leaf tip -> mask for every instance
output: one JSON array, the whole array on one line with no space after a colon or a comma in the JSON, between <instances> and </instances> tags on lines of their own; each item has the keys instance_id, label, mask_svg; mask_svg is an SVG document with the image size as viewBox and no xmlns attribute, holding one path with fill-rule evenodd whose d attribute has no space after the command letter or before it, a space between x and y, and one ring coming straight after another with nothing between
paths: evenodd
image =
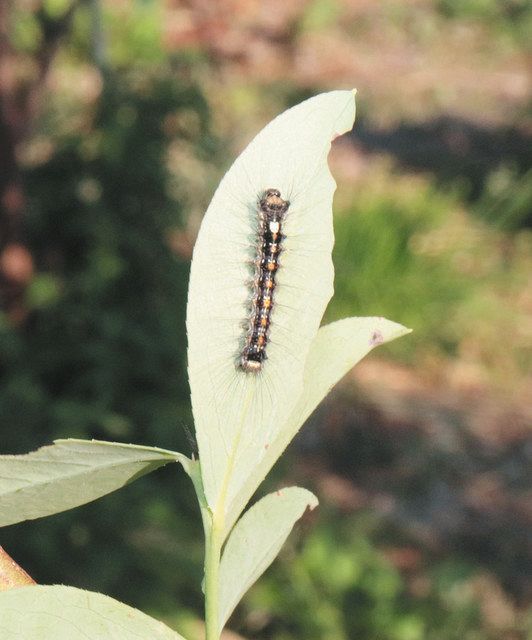
<instances>
[{"instance_id":1,"label":"leaf tip","mask_svg":"<svg viewBox=\"0 0 532 640\"><path fill-rule=\"evenodd\" d=\"M370 330L368 339L370 348L372 348L406 335L412 332L412 329L406 327L400 324L382 317L376 317L372 330Z\"/></svg>"}]
</instances>

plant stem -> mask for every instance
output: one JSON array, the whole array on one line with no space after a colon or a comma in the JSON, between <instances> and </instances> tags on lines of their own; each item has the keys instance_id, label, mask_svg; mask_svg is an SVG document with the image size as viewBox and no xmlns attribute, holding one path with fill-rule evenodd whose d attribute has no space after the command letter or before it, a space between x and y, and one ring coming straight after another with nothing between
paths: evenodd
<instances>
[{"instance_id":1,"label":"plant stem","mask_svg":"<svg viewBox=\"0 0 532 640\"><path fill-rule=\"evenodd\" d=\"M212 526L207 541L205 560L205 611L206 633L206 640L219 640L220 635L219 626L219 571L221 547L222 531L217 525L215 516L213 517Z\"/></svg>"},{"instance_id":2,"label":"plant stem","mask_svg":"<svg viewBox=\"0 0 532 640\"><path fill-rule=\"evenodd\" d=\"M235 457L239 444L246 415L250 406L252 395L250 386L243 406L241 424L234 442L223 479L220 495L213 511L207 507L207 500L203 497L202 515L206 540L205 565L205 614L206 640L219 640L220 636L219 621L219 571L221 548L224 541L225 523L225 505L230 478L235 464ZM200 494L204 496L203 486Z\"/></svg>"}]
</instances>

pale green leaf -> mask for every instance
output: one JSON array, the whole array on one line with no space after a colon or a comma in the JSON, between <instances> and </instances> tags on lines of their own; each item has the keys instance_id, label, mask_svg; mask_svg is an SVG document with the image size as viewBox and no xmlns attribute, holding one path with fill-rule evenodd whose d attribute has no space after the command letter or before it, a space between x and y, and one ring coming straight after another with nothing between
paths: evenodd
<instances>
[{"instance_id":1,"label":"pale green leaf","mask_svg":"<svg viewBox=\"0 0 532 640\"><path fill-rule=\"evenodd\" d=\"M182 454L157 448L106 442L77 440L56 440L53 444L23 455L0 455L0 527L57 513L87 503L113 491L146 474L168 463L177 461L181 462L187 471L191 461Z\"/></svg>"},{"instance_id":2,"label":"pale green leaf","mask_svg":"<svg viewBox=\"0 0 532 640\"><path fill-rule=\"evenodd\" d=\"M283 448L290 442L304 422L337 382L357 363L375 347L408 334L411 330L399 324L382 317L354 317L343 319L322 327L313 342L305 368L305 380L304 391L293 411L280 439L285 441Z\"/></svg>"},{"instance_id":3,"label":"pale green leaf","mask_svg":"<svg viewBox=\"0 0 532 640\"><path fill-rule=\"evenodd\" d=\"M401 325L381 317L356 317L341 320L321 327L311 346L305 367L303 392L282 429L270 444L266 453L261 461L253 470L248 481L233 501L228 510L228 518L226 522L226 532L230 529L259 485L306 420L321 401L341 378L374 347L407 334L411 331Z\"/></svg>"},{"instance_id":4,"label":"pale green leaf","mask_svg":"<svg viewBox=\"0 0 532 640\"><path fill-rule=\"evenodd\" d=\"M14 589L0 593L0 637L5 640L184 640L183 637L162 623L133 608L104 595L67 586L42 586L38 585Z\"/></svg>"},{"instance_id":5,"label":"pale green leaf","mask_svg":"<svg viewBox=\"0 0 532 640\"><path fill-rule=\"evenodd\" d=\"M268 495L260 500L247 511L236 525L228 538L220 566L220 629L221 629L244 594L256 581L274 560L296 522L303 514L307 508L313 509L318 503L316 497L308 490L297 487L290 487Z\"/></svg>"},{"instance_id":6,"label":"pale green leaf","mask_svg":"<svg viewBox=\"0 0 532 640\"><path fill-rule=\"evenodd\" d=\"M354 91L335 91L314 97L283 113L262 130L239 157L222 180L205 215L195 247L191 269L187 315L189 378L204 489L209 507L223 513L266 454L269 443L275 440L302 392L304 367L310 345L317 332L324 310L333 290L333 271L331 252L333 243L332 200L335 184L327 165L327 157L332 139L352 128L355 112ZM266 361L260 374L247 373L237 367L246 330L241 326L250 315L252 264L257 255L258 200L267 188L277 188L290 205L281 229L284 237L275 293Z\"/></svg>"}]
</instances>

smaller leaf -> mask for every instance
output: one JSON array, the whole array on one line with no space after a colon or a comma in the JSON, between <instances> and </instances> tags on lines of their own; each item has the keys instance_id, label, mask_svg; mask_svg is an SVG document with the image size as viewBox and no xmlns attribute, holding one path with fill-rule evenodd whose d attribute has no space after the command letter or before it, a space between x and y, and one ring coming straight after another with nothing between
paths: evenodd
<instances>
[{"instance_id":1,"label":"smaller leaf","mask_svg":"<svg viewBox=\"0 0 532 640\"><path fill-rule=\"evenodd\" d=\"M317 498L308 490L297 487L292 487L267 495L247 511L234 528L228 539L222 558L220 568L220 630L225 623L244 594L254 583L274 560L296 522L303 514L307 507L314 508L318 503Z\"/></svg>"},{"instance_id":2,"label":"smaller leaf","mask_svg":"<svg viewBox=\"0 0 532 640\"><path fill-rule=\"evenodd\" d=\"M255 466L248 481L235 498L228 511L225 533L229 531L251 497L274 464L294 437L305 421L337 382L366 355L375 347L410 333L410 329L382 317L353 317L340 320L321 327L312 343L305 367L303 392L277 438L271 442L267 451L260 463Z\"/></svg>"},{"instance_id":3,"label":"smaller leaf","mask_svg":"<svg viewBox=\"0 0 532 640\"><path fill-rule=\"evenodd\" d=\"M191 460L182 454L157 448L108 442L76 440L56 440L53 445L46 446L28 454L0 456L0 527L57 513L95 500L170 462L179 461L189 474Z\"/></svg>"},{"instance_id":4,"label":"smaller leaf","mask_svg":"<svg viewBox=\"0 0 532 640\"><path fill-rule=\"evenodd\" d=\"M295 435L304 422L333 387L357 363L374 348L385 343L408 334L412 331L397 323L382 317L353 317L340 320L321 327L313 343L306 363L304 392L293 412L288 424L286 445Z\"/></svg>"},{"instance_id":5,"label":"smaller leaf","mask_svg":"<svg viewBox=\"0 0 532 640\"><path fill-rule=\"evenodd\" d=\"M66 586L43 586L39 585L15 589L0 593L0 633L3 640L140 640L184 640L183 637L162 623L133 608L104 595Z\"/></svg>"}]
</instances>

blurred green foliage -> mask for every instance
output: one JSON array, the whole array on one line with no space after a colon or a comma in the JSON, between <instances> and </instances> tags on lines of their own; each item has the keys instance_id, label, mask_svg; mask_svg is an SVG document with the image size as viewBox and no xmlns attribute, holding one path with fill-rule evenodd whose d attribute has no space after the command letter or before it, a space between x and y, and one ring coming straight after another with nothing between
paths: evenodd
<instances>
[{"instance_id":1,"label":"blurred green foliage","mask_svg":"<svg viewBox=\"0 0 532 640\"><path fill-rule=\"evenodd\" d=\"M207 158L216 153L217 146L209 130L209 111L200 90L191 82L160 72L139 82L124 76L109 77L101 96L81 130L60 135L48 131L46 141L54 149L49 158L24 173L29 208L25 232L38 270L27 292L28 321L16 328L3 319L0 325L1 374L0 403L4 452L24 452L58 437L96 438L150 444L191 452L182 427L191 424L185 364L185 311L188 259L172 252L169 234L183 228L183 205L174 194L168 163L169 148L176 137L193 138L197 155ZM175 468L97 503L58 517L7 529L2 540L38 580L70 583L90 587L131 600L163 607L164 598L200 606L201 528L188 481ZM179 134L167 124L194 113L197 126Z\"/></svg>"},{"instance_id":2,"label":"blurred green foliage","mask_svg":"<svg viewBox=\"0 0 532 640\"><path fill-rule=\"evenodd\" d=\"M170 140L163 128L165 119L193 109L198 115L200 126L198 153L210 154L213 142L207 132L208 114L206 104L198 90L165 78L145 79L137 90L116 77L108 85L88 131L53 140L54 152L48 161L26 173L25 179L29 203L26 233L39 271L28 291L29 321L21 333L3 324L2 343L10 358L3 362L9 373L2 394L2 415L11 423L34 432L77 437L91 435L126 439L134 437L163 444L175 440L176 423L188 406L186 380L183 363L185 345L184 320L188 261L175 256L170 249L168 234L182 225L181 203L171 196L171 178L165 166ZM21 450L26 446L15 429L4 446ZM34 400L28 407L28 391Z\"/></svg>"},{"instance_id":3,"label":"blurred green foliage","mask_svg":"<svg viewBox=\"0 0 532 640\"><path fill-rule=\"evenodd\" d=\"M422 573L423 557L417 558L407 581L378 548L374 539L382 525L369 514L340 519L331 511L324 520L334 521L334 527L324 523L315 527L306 537L303 547L295 552L293 547L286 549L282 560L254 588L249 599L239 612L244 635L251 638L273 638L277 640L320 639L350 640L355 637L370 640L471 640L496 638L482 629L481 616L469 583L474 571L464 562L446 560L433 562L428 573ZM407 558L409 552L407 548L402 550ZM418 591L417 597L412 597L412 591Z\"/></svg>"},{"instance_id":4,"label":"blurred green foliage","mask_svg":"<svg viewBox=\"0 0 532 640\"><path fill-rule=\"evenodd\" d=\"M451 195L440 192L429 186L414 183L407 190L395 189L393 193L378 189L367 188L353 199L353 204L336 215L336 238L333 258L336 272L335 283L336 294L328 311L334 319L354 315L373 315L389 317L413 329L414 333L408 340L393 346L394 353L415 359L414 343L425 346L439 342L443 349L450 350L457 346L445 334L446 328L441 326L441 318L468 294L472 282L450 268L447 262L448 248L435 246L436 256L430 245L442 241L425 235L439 227L456 202Z\"/></svg>"},{"instance_id":5,"label":"blurred green foliage","mask_svg":"<svg viewBox=\"0 0 532 640\"><path fill-rule=\"evenodd\" d=\"M531 182L528 174L518 176L501 171L499 180L491 180L480 198L466 212L459 188L442 189L415 178L400 175L391 183L387 171L376 165L373 176L349 198L343 198L335 220L335 294L326 313L330 320L352 315L372 315L389 317L415 330L408 339L386 346L386 351L402 361L419 364L427 357L447 358L459 356L464 342L477 351L479 361L495 378L526 376L532 363L530 349L517 337L527 322L527 310L521 303L528 276L531 237L523 216L529 213ZM501 342L498 336L515 333L516 340Z\"/></svg>"},{"instance_id":6,"label":"blurred green foliage","mask_svg":"<svg viewBox=\"0 0 532 640\"><path fill-rule=\"evenodd\" d=\"M510 232L517 232L520 228L532 225L532 168L522 174L513 167L503 166L490 174L483 192L473 208L474 211L491 225Z\"/></svg>"},{"instance_id":7,"label":"blurred green foliage","mask_svg":"<svg viewBox=\"0 0 532 640\"><path fill-rule=\"evenodd\" d=\"M185 310L190 248L176 240L194 228L194 214L214 190L197 177L211 162L219 174L232 140L219 139L213 134L212 115L225 134L233 127L253 131L278 110L323 88L289 80L259 83L237 75L216 86L214 64L203 74L198 71L208 57L199 45L177 57L163 47L163 2L112 3L87 4L76 12L73 30L59 52L60 70L29 144L23 175L28 204L25 234L36 263L36 273L26 292L27 319L16 325L0 314L0 413L2 420L2 452L25 452L58 437L93 437L154 445L191 452L182 425L192 426L185 366ZM459 189L438 186L429 179L410 179L376 164L374 172L351 192L344 179L336 214L336 294L328 311L328 320L350 315L384 315L414 328L413 336L393 344L386 353L417 364L435 349L440 357L459 354L464 336L479 340L485 360L500 368L500 354L512 354L523 372L529 363L517 339L509 346L499 339L502 333L519 336L522 292L527 279L530 236L526 228L531 205L530 176L505 167L493 173L483 194L470 208ZM382 551L382 524L364 514L346 516L323 507L319 523L304 537L296 555L289 546L280 560L252 592L233 620L249 638L357 640L491 640L474 593L468 586L474 570L467 558L423 559L414 576L397 568ZM108 593L179 625L201 614L202 533L192 491L184 475L167 468L98 502L52 518L4 529L1 542L38 581L68 583ZM523 37L532 12L527 1L441 0L437 9L451 20L478 20L516 40ZM26 10L14 14L11 38L18 50L31 56L43 36L39 22ZM335 0L309 2L298 30L317 31L338 21L343 5ZM60 17L70 2L46 1L45 13ZM103 36L99 54L93 38Z\"/></svg>"},{"instance_id":8,"label":"blurred green foliage","mask_svg":"<svg viewBox=\"0 0 532 640\"><path fill-rule=\"evenodd\" d=\"M437 5L440 11L447 17L458 20L470 19L479 20L487 24L500 34L502 33L508 37L526 41L532 25L532 7L529 0L438 0Z\"/></svg>"}]
</instances>

